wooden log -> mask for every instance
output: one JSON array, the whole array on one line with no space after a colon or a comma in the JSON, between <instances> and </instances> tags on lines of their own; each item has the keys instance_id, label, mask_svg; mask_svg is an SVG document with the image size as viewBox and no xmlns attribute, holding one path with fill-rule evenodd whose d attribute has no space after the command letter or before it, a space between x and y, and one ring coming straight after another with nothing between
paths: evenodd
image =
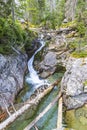
<instances>
[{"instance_id":1,"label":"wooden log","mask_svg":"<svg viewBox=\"0 0 87 130\"><path fill-rule=\"evenodd\" d=\"M57 126L57 128L58 130L62 130L62 96L59 100L58 111Z\"/></svg>"},{"instance_id":2,"label":"wooden log","mask_svg":"<svg viewBox=\"0 0 87 130\"><path fill-rule=\"evenodd\" d=\"M34 126L35 130L38 130L38 127L36 125Z\"/></svg>"},{"instance_id":3,"label":"wooden log","mask_svg":"<svg viewBox=\"0 0 87 130\"><path fill-rule=\"evenodd\" d=\"M36 123L36 122L40 120L40 117L41 119L44 115L45 114L49 111L48 110L52 108L52 107L58 100L61 96L61 91L57 96L45 109L32 121L24 130L30 130Z\"/></svg>"},{"instance_id":4,"label":"wooden log","mask_svg":"<svg viewBox=\"0 0 87 130\"><path fill-rule=\"evenodd\" d=\"M12 123L15 119L21 115L28 109L33 105L37 103L46 95L53 89L55 85L57 85L60 81L60 79L58 80L51 85L46 89L35 97L34 99L26 101L24 104L24 106L23 106L18 110L14 113L9 116L4 122L0 123L0 130L4 130L2 129L6 128L6 126Z\"/></svg>"}]
</instances>

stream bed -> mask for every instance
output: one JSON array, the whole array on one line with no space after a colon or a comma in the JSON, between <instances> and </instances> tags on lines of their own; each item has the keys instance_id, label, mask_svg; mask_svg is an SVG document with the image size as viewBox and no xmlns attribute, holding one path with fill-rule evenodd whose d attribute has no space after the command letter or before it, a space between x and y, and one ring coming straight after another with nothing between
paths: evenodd
<instances>
[{"instance_id":1,"label":"stream bed","mask_svg":"<svg viewBox=\"0 0 87 130\"><path fill-rule=\"evenodd\" d=\"M28 63L29 74L25 77L25 83L26 85L24 89L19 95L16 102L17 103L19 104L27 100L31 95L37 88L45 83L48 85L50 84L48 83L52 83L62 77L65 71L63 70L60 71L52 75L46 80L40 79L38 75L33 66L34 57L44 46L44 42L45 41L41 40L41 46L34 54L31 58ZM35 105L35 104L30 108L23 114L19 117L11 124L5 129L8 130L22 130L44 110L48 105L58 94L59 89L60 87L60 83L57 87L56 85L55 87L48 95L43 98L39 104L40 105ZM64 130L87 130L87 106L85 105L84 107L74 110L72 110L64 112L64 119L63 124L66 124L66 128L65 126ZM57 124L58 103L55 103L55 105L39 120L36 124L36 125L38 128L38 130L56 130ZM31 129L32 130L36 130L33 126Z\"/></svg>"},{"instance_id":2,"label":"stream bed","mask_svg":"<svg viewBox=\"0 0 87 130\"><path fill-rule=\"evenodd\" d=\"M21 116L14 121L14 123L13 123L6 128L6 130L23 130L37 115L44 110L49 103L57 96L59 89L60 85L56 86L52 91L52 92L42 99L43 100L39 103L40 104L36 106L36 105L33 106L29 109ZM66 124L66 128L65 126L64 130L87 130L87 107L86 105L81 108L74 110L70 110L65 112L63 116L64 116L64 123ZM43 116L44 117L40 119L36 124L39 130L54 130L56 128L57 122L58 105L57 103ZM48 81L52 83L52 82L58 78L62 77L64 72L59 72L61 73L56 73L48 78ZM19 96L19 100L21 100L20 97L21 97L25 94L23 92L22 95ZM34 126L32 129L31 127L31 130L35 130Z\"/></svg>"},{"instance_id":3,"label":"stream bed","mask_svg":"<svg viewBox=\"0 0 87 130\"><path fill-rule=\"evenodd\" d=\"M37 88L41 86L46 84L47 85L49 86L49 83L53 83L54 81L59 80L57 79L63 76L63 72L56 73L48 78L49 79L43 80L45 79L40 79L36 71L33 66L33 63L35 55L43 48L45 44L42 38L40 40L41 45L39 49L35 52L28 62L28 66L29 74L27 74L26 78L25 76L25 81L27 85L27 88L26 86L24 91L23 89L23 93L21 93L17 100L17 103L21 104L19 103L26 101L33 93ZM52 92L43 98L43 100L38 104L40 105L33 105L32 107L19 117L10 125L5 129L8 130L23 130L37 115L42 111L43 111L46 106L57 96L59 88L59 86L55 86L55 88L51 91ZM39 130L46 130L55 129L57 124L57 115L58 107L57 102L42 118L38 121L36 125L39 127ZM31 130L34 130L34 128L31 128Z\"/></svg>"},{"instance_id":4,"label":"stream bed","mask_svg":"<svg viewBox=\"0 0 87 130\"><path fill-rule=\"evenodd\" d=\"M55 87L51 92L51 93L44 97L40 103L38 104L40 105L35 106L37 105L34 105L23 114L15 120L12 124L8 126L6 130L23 130L36 116L45 109L47 105L57 96L59 89L60 85L56 86ZM39 129L40 130L52 130L56 128L57 122L57 117L58 107L58 103L56 103L41 119L36 123L38 124L36 124ZM48 78L48 81L52 83L55 82L53 81L63 76L63 72L59 72L61 73L56 73ZM31 128L31 130L36 130L33 128ZM24 92L23 95L20 96L20 97L24 95Z\"/></svg>"}]
</instances>

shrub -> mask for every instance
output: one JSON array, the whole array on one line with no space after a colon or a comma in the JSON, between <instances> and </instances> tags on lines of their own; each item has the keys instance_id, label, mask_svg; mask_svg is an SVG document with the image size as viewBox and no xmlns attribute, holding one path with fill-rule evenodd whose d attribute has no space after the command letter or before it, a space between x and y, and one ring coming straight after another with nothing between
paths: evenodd
<instances>
[{"instance_id":1,"label":"shrub","mask_svg":"<svg viewBox=\"0 0 87 130\"><path fill-rule=\"evenodd\" d=\"M30 30L25 28L23 29L19 21L17 21L13 22L10 18L6 19L4 18L0 18L0 43L1 47L0 49L0 53L7 54L12 53L12 51L11 46L15 46L18 47L23 45L21 44L27 44L28 42L28 47L32 41L32 40L35 36L35 34L31 31Z\"/></svg>"}]
</instances>

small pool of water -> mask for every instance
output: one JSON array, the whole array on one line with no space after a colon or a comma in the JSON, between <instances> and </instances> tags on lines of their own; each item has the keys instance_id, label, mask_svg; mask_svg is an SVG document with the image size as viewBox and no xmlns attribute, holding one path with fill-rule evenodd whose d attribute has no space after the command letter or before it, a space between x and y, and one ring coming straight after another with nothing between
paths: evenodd
<instances>
[{"instance_id":1,"label":"small pool of water","mask_svg":"<svg viewBox=\"0 0 87 130\"><path fill-rule=\"evenodd\" d=\"M58 93L58 87L56 87L53 91L44 98L38 106L34 106L30 109L27 111L26 112L26 113L19 117L15 122L10 125L9 126L6 130L23 130L26 126L27 125L41 112L45 109L43 108L47 108L45 107L55 98ZM38 126L39 130L51 130L55 128L56 128L57 120L57 109L58 111L57 103L42 117L44 118L42 118L38 121L36 125ZM35 128L30 129L32 130Z\"/></svg>"},{"instance_id":2,"label":"small pool of water","mask_svg":"<svg viewBox=\"0 0 87 130\"><path fill-rule=\"evenodd\" d=\"M65 121L67 125L67 128L64 130L87 130L87 106L83 106L82 108L79 108L75 110L66 111L65 117Z\"/></svg>"}]
</instances>

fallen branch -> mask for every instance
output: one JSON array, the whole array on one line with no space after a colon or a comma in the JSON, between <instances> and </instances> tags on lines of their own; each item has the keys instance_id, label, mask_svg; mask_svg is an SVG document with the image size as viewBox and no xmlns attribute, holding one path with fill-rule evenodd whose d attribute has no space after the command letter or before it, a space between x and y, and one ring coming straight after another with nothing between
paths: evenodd
<instances>
[{"instance_id":1,"label":"fallen branch","mask_svg":"<svg viewBox=\"0 0 87 130\"><path fill-rule=\"evenodd\" d=\"M35 130L38 130L38 127L36 125L34 126Z\"/></svg>"},{"instance_id":2,"label":"fallen branch","mask_svg":"<svg viewBox=\"0 0 87 130\"><path fill-rule=\"evenodd\" d=\"M58 130L62 130L62 96L59 100L58 111L57 126L57 128Z\"/></svg>"},{"instance_id":3,"label":"fallen branch","mask_svg":"<svg viewBox=\"0 0 87 130\"><path fill-rule=\"evenodd\" d=\"M34 99L30 100L30 99L25 102L24 105L25 106L23 106L18 110L14 113L9 116L4 122L0 123L0 130L4 130L3 129L7 127L5 126L7 126L13 122L17 117L21 115L28 109L33 105L37 103L37 105L39 101L53 89L55 85L57 85L60 81L60 79L58 80L51 85L42 92L35 97Z\"/></svg>"},{"instance_id":4,"label":"fallen branch","mask_svg":"<svg viewBox=\"0 0 87 130\"><path fill-rule=\"evenodd\" d=\"M19 56L20 54L20 53L17 49L12 46L11 47Z\"/></svg>"},{"instance_id":5,"label":"fallen branch","mask_svg":"<svg viewBox=\"0 0 87 130\"><path fill-rule=\"evenodd\" d=\"M49 111L48 110L52 108L52 107L58 100L61 96L61 91L58 95L47 107L35 118L24 130L29 130L35 125L38 120L40 120L40 117L41 119L44 115L45 114Z\"/></svg>"}]
</instances>

